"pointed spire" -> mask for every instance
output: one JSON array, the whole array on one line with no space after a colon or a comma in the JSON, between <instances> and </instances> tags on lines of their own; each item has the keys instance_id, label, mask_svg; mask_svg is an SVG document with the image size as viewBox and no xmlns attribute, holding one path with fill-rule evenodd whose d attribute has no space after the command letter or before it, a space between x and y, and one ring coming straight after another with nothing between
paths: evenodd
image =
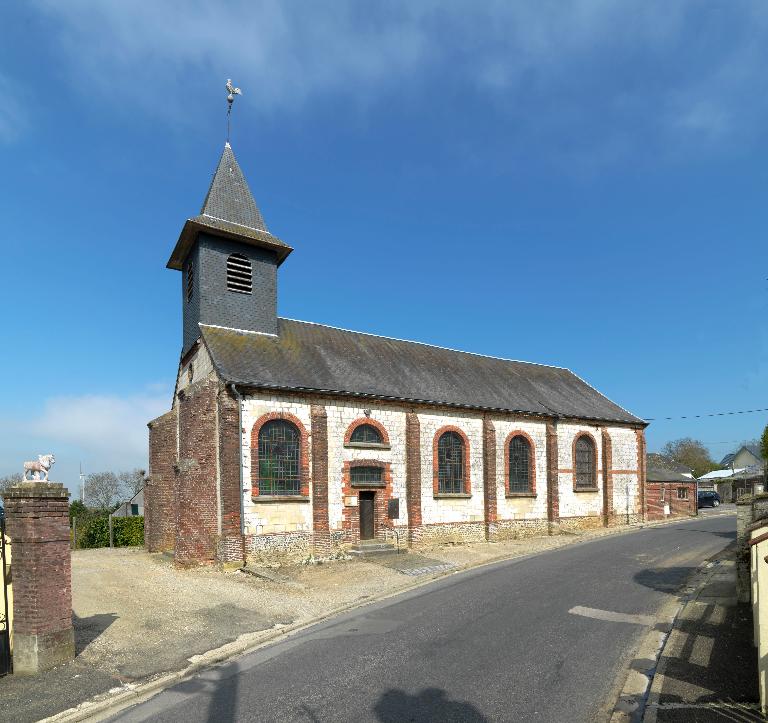
<instances>
[{"instance_id":1,"label":"pointed spire","mask_svg":"<svg viewBox=\"0 0 768 723\"><path fill-rule=\"evenodd\" d=\"M168 268L181 270L187 256L200 233L233 239L242 243L271 250L276 254L278 266L292 252L293 248L268 231L263 219L228 141L222 153L220 160L199 215L187 220L167 264Z\"/></svg>"},{"instance_id":2,"label":"pointed spire","mask_svg":"<svg viewBox=\"0 0 768 723\"><path fill-rule=\"evenodd\" d=\"M232 223L266 232L268 231L261 214L228 141L225 146L211 184L201 210L201 214Z\"/></svg>"}]
</instances>

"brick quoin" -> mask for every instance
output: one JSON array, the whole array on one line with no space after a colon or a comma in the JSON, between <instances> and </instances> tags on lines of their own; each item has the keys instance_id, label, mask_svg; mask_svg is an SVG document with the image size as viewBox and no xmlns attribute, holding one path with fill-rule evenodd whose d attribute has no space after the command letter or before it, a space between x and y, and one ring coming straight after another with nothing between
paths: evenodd
<instances>
[{"instance_id":1,"label":"brick quoin","mask_svg":"<svg viewBox=\"0 0 768 723\"><path fill-rule=\"evenodd\" d=\"M149 552L170 551L174 550L176 533L175 494L174 487L176 479L175 467L177 460L177 432L178 418L176 408L149 423L149 480L144 490L145 504L145 547Z\"/></svg>"},{"instance_id":2,"label":"brick quoin","mask_svg":"<svg viewBox=\"0 0 768 723\"><path fill-rule=\"evenodd\" d=\"M534 440L529 434L521 430L513 430L508 435L505 441L504 455L505 463L505 473L504 484L506 497L532 497L536 496L536 449ZM510 448L512 440L519 435L527 439L529 451L529 474L530 488L528 493L519 493L510 491Z\"/></svg>"},{"instance_id":3,"label":"brick quoin","mask_svg":"<svg viewBox=\"0 0 768 723\"><path fill-rule=\"evenodd\" d=\"M174 562L179 566L188 566L213 563L216 558L216 544L218 536L219 510L217 490L217 447L216 426L218 382L210 379L185 388L179 395L179 456L175 488L177 524Z\"/></svg>"},{"instance_id":4,"label":"brick quoin","mask_svg":"<svg viewBox=\"0 0 768 723\"><path fill-rule=\"evenodd\" d=\"M310 492L309 437L307 430L299 418L289 413L279 412L272 412L262 415L254 424L251 431L251 484L253 497L259 496L259 433L263 425L269 421L277 419L281 419L292 422L298 430L300 439L300 457L299 464L300 492L301 496L308 497Z\"/></svg>"},{"instance_id":5,"label":"brick quoin","mask_svg":"<svg viewBox=\"0 0 768 723\"><path fill-rule=\"evenodd\" d=\"M551 533L553 525L559 523L559 484L558 461L558 440L556 422L546 422L547 454L547 515Z\"/></svg>"},{"instance_id":6,"label":"brick quoin","mask_svg":"<svg viewBox=\"0 0 768 723\"><path fill-rule=\"evenodd\" d=\"M496 462L496 430L492 421L484 416L483 421L483 435L482 439L483 467L484 516L486 540L491 538L493 530L493 526L497 519L497 485ZM468 455L468 448L464 453Z\"/></svg>"},{"instance_id":7,"label":"brick quoin","mask_svg":"<svg viewBox=\"0 0 768 723\"><path fill-rule=\"evenodd\" d=\"M342 497L358 496L361 491L374 491L374 537L378 539L384 539L386 530L392 527L387 514L388 502L392 497L392 476L390 463L374 459L358 459L343 462L342 483ZM342 521L343 541L351 543L358 543L360 539L359 508L359 502L357 507L344 505L342 509ZM384 486L359 484L353 487L351 483L351 469L360 466L381 468Z\"/></svg>"},{"instance_id":8,"label":"brick quoin","mask_svg":"<svg viewBox=\"0 0 768 723\"><path fill-rule=\"evenodd\" d=\"M452 425L446 425L436 430L433 440L433 495L436 497L440 496L439 487L439 471L438 448L439 441L443 434L450 432L455 432L463 439L463 458L464 476L463 483L464 485L463 494L471 494L471 474L470 443L469 439L465 432L459 427Z\"/></svg>"},{"instance_id":9,"label":"brick quoin","mask_svg":"<svg viewBox=\"0 0 768 723\"><path fill-rule=\"evenodd\" d=\"M420 424L417 413L409 412L406 416L405 434L406 454L405 464L406 470L406 502L408 522L408 543L418 542L422 525L421 498L421 455Z\"/></svg>"},{"instance_id":10,"label":"brick quoin","mask_svg":"<svg viewBox=\"0 0 768 723\"><path fill-rule=\"evenodd\" d=\"M328 504L328 428L327 413L325 407L320 405L312 405L310 410L311 420L312 470L312 507L313 529L313 547L316 553L327 555L330 551L330 532Z\"/></svg>"},{"instance_id":11,"label":"brick quoin","mask_svg":"<svg viewBox=\"0 0 768 723\"><path fill-rule=\"evenodd\" d=\"M242 430L240 424L240 415L239 402L229 388L221 384L218 396L219 494L221 502L221 536L218 543L217 558L222 563L244 562L245 558L244 542L241 517L242 501L241 462L241 448Z\"/></svg>"},{"instance_id":12,"label":"brick quoin","mask_svg":"<svg viewBox=\"0 0 768 723\"><path fill-rule=\"evenodd\" d=\"M603 516L604 526L608 527L611 522L613 511L613 480L612 461L613 457L612 450L612 441L607 429L601 428L602 447L603 487Z\"/></svg>"},{"instance_id":13,"label":"brick quoin","mask_svg":"<svg viewBox=\"0 0 768 723\"><path fill-rule=\"evenodd\" d=\"M637 459L639 508L644 521L646 517L646 447L645 432L642 428L635 431L636 437Z\"/></svg>"},{"instance_id":14,"label":"brick quoin","mask_svg":"<svg viewBox=\"0 0 768 723\"><path fill-rule=\"evenodd\" d=\"M18 674L35 674L75 658L72 619L71 566L68 491L59 483L37 482L20 484L7 490L4 496L8 521L7 532L13 545L14 622L14 672Z\"/></svg>"},{"instance_id":15,"label":"brick quoin","mask_svg":"<svg viewBox=\"0 0 768 723\"><path fill-rule=\"evenodd\" d=\"M347 429L344 438L344 443L345 445L350 443L352 434L357 427L366 424L371 426L378 430L382 437L382 443L389 445L390 443L389 436L387 431L383 424L369 417L361 417L352 422Z\"/></svg>"}]
</instances>

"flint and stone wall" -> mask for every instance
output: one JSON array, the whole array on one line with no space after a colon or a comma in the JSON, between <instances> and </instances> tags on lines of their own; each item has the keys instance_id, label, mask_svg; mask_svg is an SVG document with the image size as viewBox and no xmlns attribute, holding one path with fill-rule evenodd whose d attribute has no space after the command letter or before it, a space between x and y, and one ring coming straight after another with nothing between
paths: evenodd
<instances>
[{"instance_id":1,"label":"flint and stone wall","mask_svg":"<svg viewBox=\"0 0 768 723\"><path fill-rule=\"evenodd\" d=\"M419 542L504 539L624 523L642 521L642 434L631 428L563 422L546 422L528 418L334 398L265 393L245 395L241 409L233 395L213 374L191 380L181 367L182 391L173 411L150 423L150 482L147 498L147 547L153 551L174 548L177 564L225 562L328 554L338 547L359 542L358 488L350 485L350 467L357 463L382 467L385 485L375 489L376 536L381 539ZM259 493L256 470L258 426L273 418L288 418L300 429L303 464L302 495L277 497ZM437 493L435 470L436 438L443 430L454 429L465 438L468 479L462 494L448 495ZM508 492L508 451L511 434L524 433L532 447L533 490L525 495ZM577 435L587 433L594 440L597 464L595 489L574 490L573 447ZM386 443L372 446L350 444L349 433L358 423L370 423L382 430ZM399 520L386 519L386 501L399 498ZM197 369L208 371L203 358Z\"/></svg>"}]
</instances>

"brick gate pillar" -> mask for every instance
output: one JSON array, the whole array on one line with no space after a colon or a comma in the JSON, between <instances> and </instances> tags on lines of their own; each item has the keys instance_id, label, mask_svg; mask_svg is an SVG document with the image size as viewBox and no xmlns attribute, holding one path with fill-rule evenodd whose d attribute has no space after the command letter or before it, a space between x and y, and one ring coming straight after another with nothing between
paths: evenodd
<instances>
[{"instance_id":1,"label":"brick gate pillar","mask_svg":"<svg viewBox=\"0 0 768 723\"><path fill-rule=\"evenodd\" d=\"M13 659L14 673L22 675L38 674L75 658L75 651L72 618L71 569L68 491L62 484L50 482L24 482L8 489L4 494L8 522L7 533L11 540L13 555L14 599L14 648Z\"/></svg>"}]
</instances>

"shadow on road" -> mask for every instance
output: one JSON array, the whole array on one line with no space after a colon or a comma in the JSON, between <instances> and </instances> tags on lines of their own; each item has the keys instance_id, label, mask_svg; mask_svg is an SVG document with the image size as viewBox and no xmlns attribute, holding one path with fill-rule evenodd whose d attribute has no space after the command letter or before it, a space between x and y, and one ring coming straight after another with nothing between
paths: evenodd
<instances>
[{"instance_id":1,"label":"shadow on road","mask_svg":"<svg viewBox=\"0 0 768 723\"><path fill-rule=\"evenodd\" d=\"M714 531L714 530L686 527L675 528L675 532L687 532L704 533L720 537L731 540L736 540L736 530L726 531Z\"/></svg>"},{"instance_id":2,"label":"shadow on road","mask_svg":"<svg viewBox=\"0 0 768 723\"><path fill-rule=\"evenodd\" d=\"M664 567L648 568L641 570L634 575L635 582L651 589L665 593L676 593L695 569L694 567L669 566L671 567Z\"/></svg>"},{"instance_id":3,"label":"shadow on road","mask_svg":"<svg viewBox=\"0 0 768 723\"><path fill-rule=\"evenodd\" d=\"M237 705L240 667L236 662L232 662L220 668L220 679L216 682L213 693L210 698L207 719L210 723L227 723L234 722L237 717Z\"/></svg>"},{"instance_id":4,"label":"shadow on road","mask_svg":"<svg viewBox=\"0 0 768 723\"><path fill-rule=\"evenodd\" d=\"M111 624L117 620L119 616L113 613L98 614L88 617L80 617L73 613L73 623L75 642L75 649L76 655L80 655L83 651L90 643L101 635Z\"/></svg>"},{"instance_id":5,"label":"shadow on road","mask_svg":"<svg viewBox=\"0 0 768 723\"><path fill-rule=\"evenodd\" d=\"M436 688L426 688L413 696L400 689L390 689L383 693L375 705L374 710L378 720L384 723L398 723L402 721L420 721L432 723L457 721L472 723L482 723L489 720L469 702L450 700L444 690Z\"/></svg>"}]
</instances>

